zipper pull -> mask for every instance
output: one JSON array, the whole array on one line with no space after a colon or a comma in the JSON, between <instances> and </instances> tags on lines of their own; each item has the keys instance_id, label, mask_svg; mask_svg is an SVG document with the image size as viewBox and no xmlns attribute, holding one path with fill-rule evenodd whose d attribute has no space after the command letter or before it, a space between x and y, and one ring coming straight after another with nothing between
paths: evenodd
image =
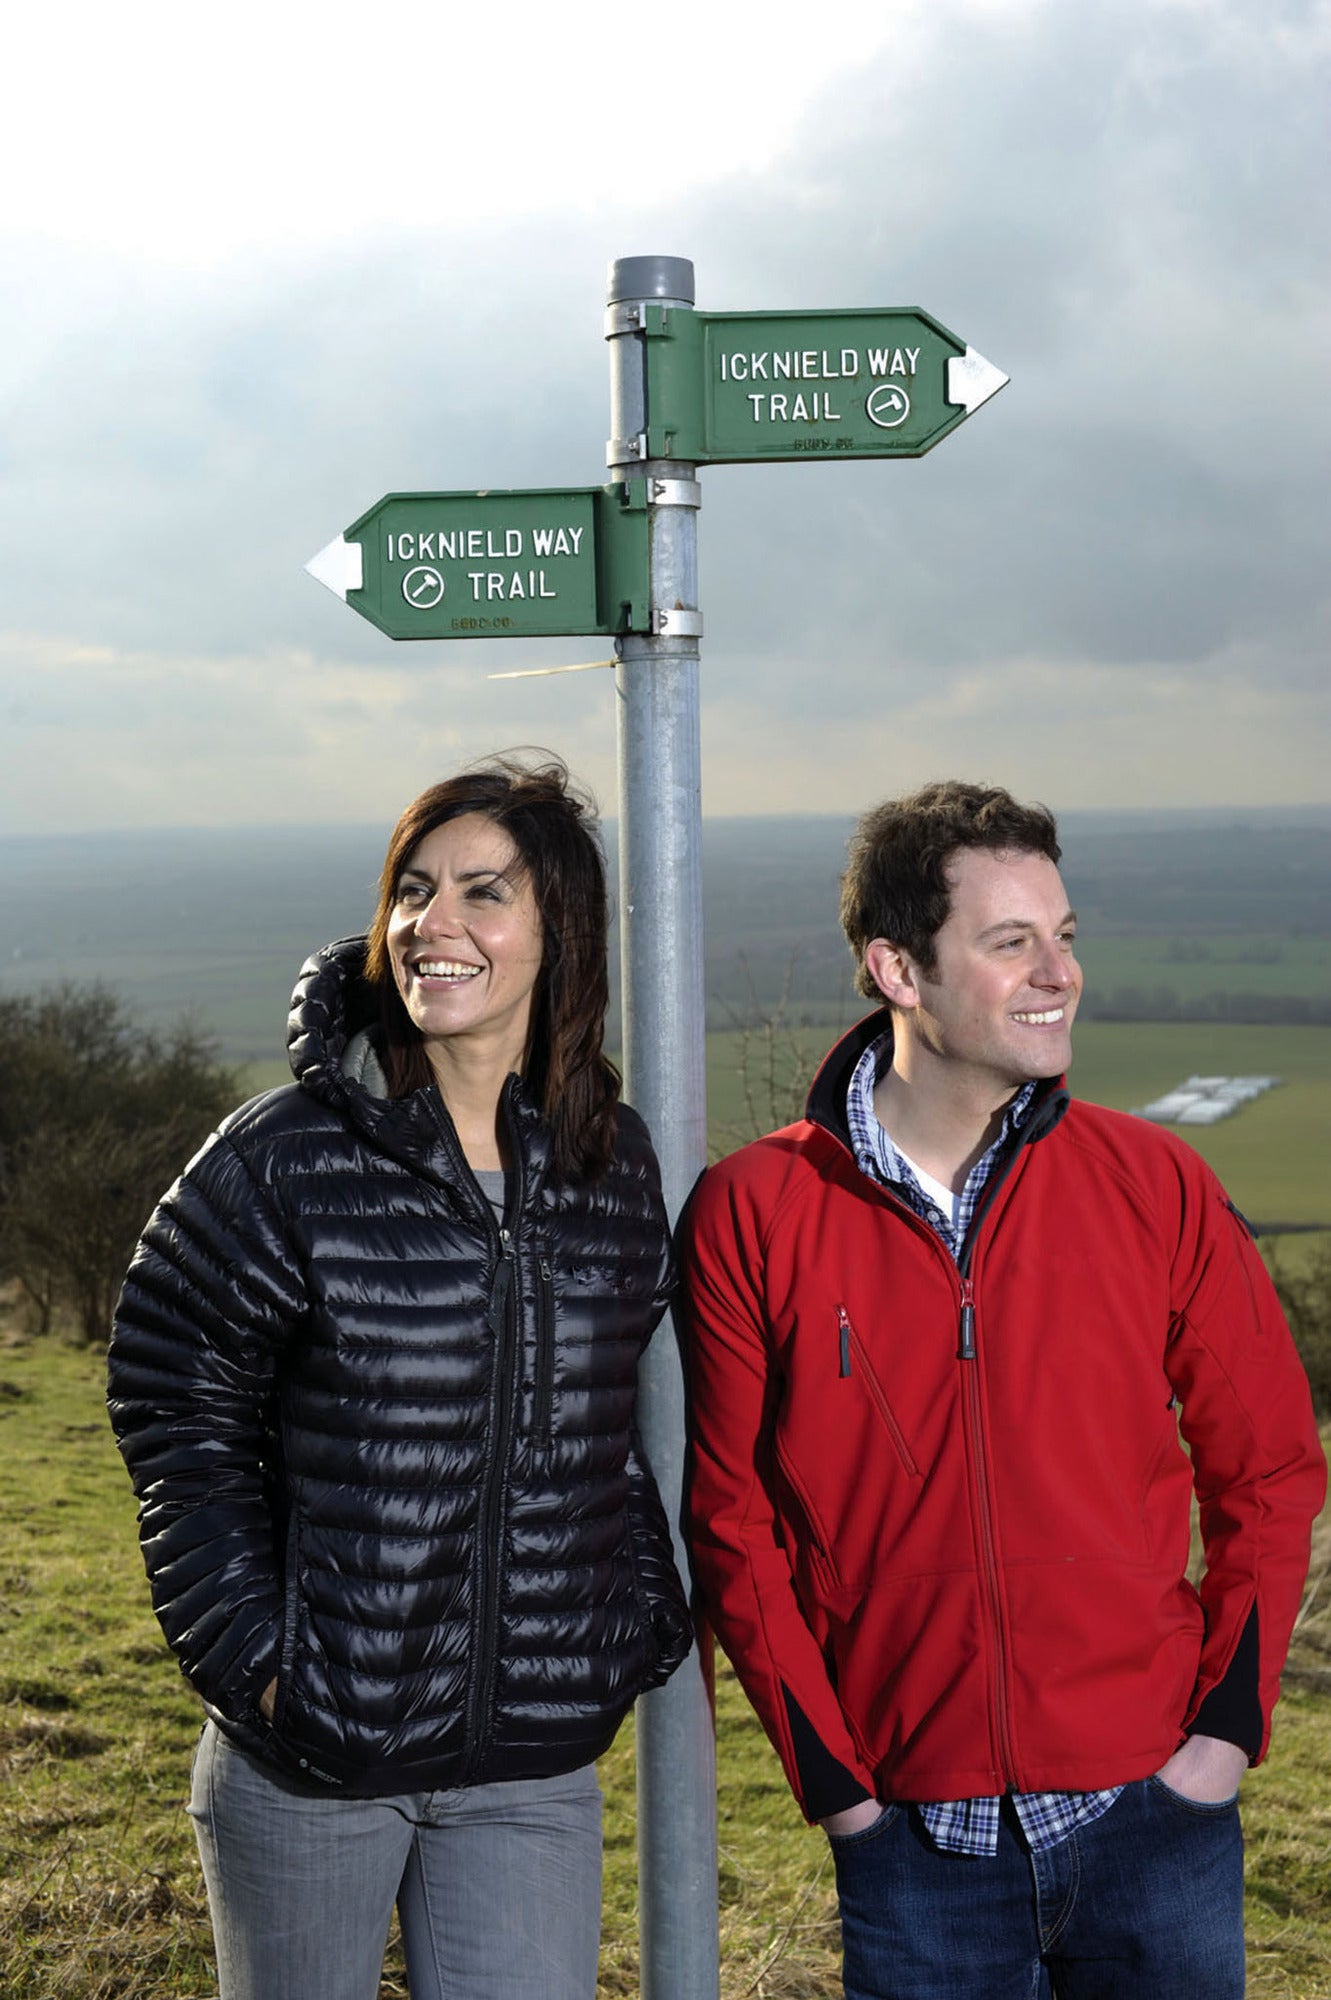
<instances>
[{"instance_id":1,"label":"zipper pull","mask_svg":"<svg viewBox=\"0 0 1331 2000\"><path fill-rule=\"evenodd\" d=\"M851 1327L844 1305L839 1304L836 1309L839 1335L839 1373L841 1378L848 1378L851 1373L851 1364L850 1347Z\"/></svg>"},{"instance_id":2,"label":"zipper pull","mask_svg":"<svg viewBox=\"0 0 1331 2000\"><path fill-rule=\"evenodd\" d=\"M960 1320L960 1343L957 1358L973 1360L976 1355L974 1324L974 1289L973 1282L968 1276L961 1279L962 1301Z\"/></svg>"}]
</instances>

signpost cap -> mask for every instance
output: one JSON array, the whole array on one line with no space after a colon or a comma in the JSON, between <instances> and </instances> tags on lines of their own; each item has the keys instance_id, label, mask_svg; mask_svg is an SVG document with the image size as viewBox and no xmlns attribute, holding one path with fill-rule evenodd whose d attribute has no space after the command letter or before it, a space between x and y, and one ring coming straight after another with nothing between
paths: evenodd
<instances>
[{"instance_id":1,"label":"signpost cap","mask_svg":"<svg viewBox=\"0 0 1331 2000\"><path fill-rule=\"evenodd\" d=\"M669 301L691 307L695 304L694 267L690 259L666 256L637 256L616 259L609 267L607 305L648 299Z\"/></svg>"}]
</instances>

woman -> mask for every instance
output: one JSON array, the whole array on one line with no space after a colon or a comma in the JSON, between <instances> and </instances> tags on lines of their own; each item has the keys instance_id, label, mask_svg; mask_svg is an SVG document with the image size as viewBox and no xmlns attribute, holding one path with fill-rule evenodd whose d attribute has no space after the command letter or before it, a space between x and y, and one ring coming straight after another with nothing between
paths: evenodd
<instances>
[{"instance_id":1,"label":"woman","mask_svg":"<svg viewBox=\"0 0 1331 2000\"><path fill-rule=\"evenodd\" d=\"M663 1681L687 1653L690 1629L661 1504L633 1434L636 1362L667 1299L669 1244L654 1154L603 1053L607 916L603 858L564 768L497 762L432 787L409 806L392 834L370 935L329 946L303 968L287 1037L296 1083L242 1106L205 1147L150 1219L120 1300L110 1359L111 1415L139 1497L142 1543L161 1625L207 1709L191 1795L217 1944L222 2000L375 2000L392 1904L400 1913L413 2000L592 2000L600 1911L600 1802L594 1767L636 1694Z\"/></svg>"}]
</instances>

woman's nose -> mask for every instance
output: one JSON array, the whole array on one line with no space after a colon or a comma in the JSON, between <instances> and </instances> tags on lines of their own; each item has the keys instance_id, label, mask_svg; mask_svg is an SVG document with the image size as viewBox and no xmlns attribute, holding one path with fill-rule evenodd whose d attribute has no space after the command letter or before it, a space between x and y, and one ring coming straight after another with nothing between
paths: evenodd
<instances>
[{"instance_id":1,"label":"woman's nose","mask_svg":"<svg viewBox=\"0 0 1331 2000\"><path fill-rule=\"evenodd\" d=\"M446 892L439 889L417 916L417 933L429 937L439 937L453 934L457 928L457 914Z\"/></svg>"}]
</instances>

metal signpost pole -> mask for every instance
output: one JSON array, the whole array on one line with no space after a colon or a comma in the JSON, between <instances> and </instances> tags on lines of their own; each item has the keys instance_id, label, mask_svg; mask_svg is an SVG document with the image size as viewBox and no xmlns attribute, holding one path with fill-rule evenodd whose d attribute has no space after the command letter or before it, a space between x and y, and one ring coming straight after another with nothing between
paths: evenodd
<instances>
[{"instance_id":1,"label":"metal signpost pole","mask_svg":"<svg viewBox=\"0 0 1331 2000\"><path fill-rule=\"evenodd\" d=\"M606 452L613 480L646 478L649 523L652 630L623 636L616 678L618 733L621 960L625 1092L653 1132L671 1222L675 1222L706 1160L705 1044L701 883L701 792L696 530L699 492L693 463L647 456L660 414L647 411L645 333L649 314L692 312L694 267L684 258L638 257L618 260L611 269L607 318L611 358L611 440ZM641 1989L644 2000L708 2000L719 1992L714 1729L707 1666L697 1650L666 1686L643 1697L637 1709L638 1826ZM644 1443L672 1518L681 1569L688 1573L680 1526L685 1434L683 1378L679 1344L665 1324L654 1339L643 1364L641 1414Z\"/></svg>"}]
</instances>

